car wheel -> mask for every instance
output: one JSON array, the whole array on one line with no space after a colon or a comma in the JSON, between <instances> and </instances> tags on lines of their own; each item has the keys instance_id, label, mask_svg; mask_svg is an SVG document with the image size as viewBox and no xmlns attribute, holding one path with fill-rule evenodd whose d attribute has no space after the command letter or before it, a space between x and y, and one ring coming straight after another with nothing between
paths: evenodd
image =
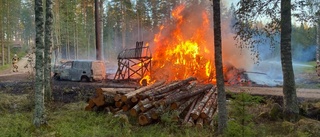
<instances>
[{"instance_id":1,"label":"car wheel","mask_svg":"<svg viewBox=\"0 0 320 137\"><path fill-rule=\"evenodd\" d=\"M54 74L53 79L56 80L60 80L60 76L58 74Z\"/></svg>"},{"instance_id":2,"label":"car wheel","mask_svg":"<svg viewBox=\"0 0 320 137\"><path fill-rule=\"evenodd\" d=\"M82 76L81 78L81 82L89 82L89 78L86 76Z\"/></svg>"}]
</instances>

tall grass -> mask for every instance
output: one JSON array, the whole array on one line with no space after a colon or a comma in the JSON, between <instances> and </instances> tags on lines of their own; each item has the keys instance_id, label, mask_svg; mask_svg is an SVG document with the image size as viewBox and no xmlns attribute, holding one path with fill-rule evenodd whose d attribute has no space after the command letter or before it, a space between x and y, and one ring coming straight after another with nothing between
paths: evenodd
<instances>
[{"instance_id":1,"label":"tall grass","mask_svg":"<svg viewBox=\"0 0 320 137\"><path fill-rule=\"evenodd\" d=\"M46 116L48 124L38 129L35 128L32 123L33 116L33 112L18 108L15 111L11 110L10 103L7 101L0 100L0 105L7 104L1 111L0 123L0 136L3 137L11 136L16 137L20 136L24 137L35 136L46 136L69 137L90 137L94 136L101 137L139 137L153 137L155 136L160 137L177 136L190 137L199 136L203 137L213 135L213 130L207 127L202 129L182 127L176 123L172 122L168 123L158 123L147 126L139 126L136 119L130 117L130 123L126 123L122 121L121 117L116 117L112 114L99 113L84 111L85 102L80 102L60 105L56 104L48 110ZM12 100L17 96L13 95L5 95L5 97ZM22 97L24 98L20 98L12 102L21 101L28 98Z\"/></svg>"}]
</instances>

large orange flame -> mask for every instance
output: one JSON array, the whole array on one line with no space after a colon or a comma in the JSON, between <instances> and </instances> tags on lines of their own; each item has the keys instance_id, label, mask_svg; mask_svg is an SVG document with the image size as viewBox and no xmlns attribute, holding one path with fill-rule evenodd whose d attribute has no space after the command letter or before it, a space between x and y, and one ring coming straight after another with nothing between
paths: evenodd
<instances>
[{"instance_id":1,"label":"large orange flame","mask_svg":"<svg viewBox=\"0 0 320 137\"><path fill-rule=\"evenodd\" d=\"M213 54L212 33L208 16L208 13L205 11L200 11L201 16L197 15L193 16L193 17L186 13L184 4L174 9L172 12L173 23L168 23L168 26L164 25L160 26L158 34L155 34L154 41L154 50L152 70L152 77L157 80L162 79L173 80L184 79L188 77L193 76L197 77L201 81L216 81L212 78L214 78Z\"/></svg>"}]
</instances>

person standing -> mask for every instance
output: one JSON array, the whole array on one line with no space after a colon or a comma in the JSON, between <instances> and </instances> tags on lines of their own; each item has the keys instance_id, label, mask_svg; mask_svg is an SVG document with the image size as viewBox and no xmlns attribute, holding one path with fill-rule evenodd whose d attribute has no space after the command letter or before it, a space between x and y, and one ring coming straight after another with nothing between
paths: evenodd
<instances>
[{"instance_id":1,"label":"person standing","mask_svg":"<svg viewBox=\"0 0 320 137\"><path fill-rule=\"evenodd\" d=\"M13 72L18 72L18 65L17 64L19 60L19 56L18 58L17 54L14 54L14 57L12 59L12 63L13 67L12 65L13 69Z\"/></svg>"}]
</instances>

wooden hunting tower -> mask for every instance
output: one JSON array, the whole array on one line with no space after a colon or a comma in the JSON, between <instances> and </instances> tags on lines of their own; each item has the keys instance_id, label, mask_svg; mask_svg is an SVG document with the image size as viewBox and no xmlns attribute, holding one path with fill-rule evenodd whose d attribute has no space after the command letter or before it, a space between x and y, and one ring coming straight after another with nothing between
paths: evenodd
<instances>
[{"instance_id":1,"label":"wooden hunting tower","mask_svg":"<svg viewBox=\"0 0 320 137\"><path fill-rule=\"evenodd\" d=\"M119 53L118 58L118 68L116 74L114 78L116 80L135 79L142 79L151 69L151 60L152 58L150 50L148 46L143 46L143 42L136 42L136 48L128 49L126 49Z\"/></svg>"}]
</instances>

